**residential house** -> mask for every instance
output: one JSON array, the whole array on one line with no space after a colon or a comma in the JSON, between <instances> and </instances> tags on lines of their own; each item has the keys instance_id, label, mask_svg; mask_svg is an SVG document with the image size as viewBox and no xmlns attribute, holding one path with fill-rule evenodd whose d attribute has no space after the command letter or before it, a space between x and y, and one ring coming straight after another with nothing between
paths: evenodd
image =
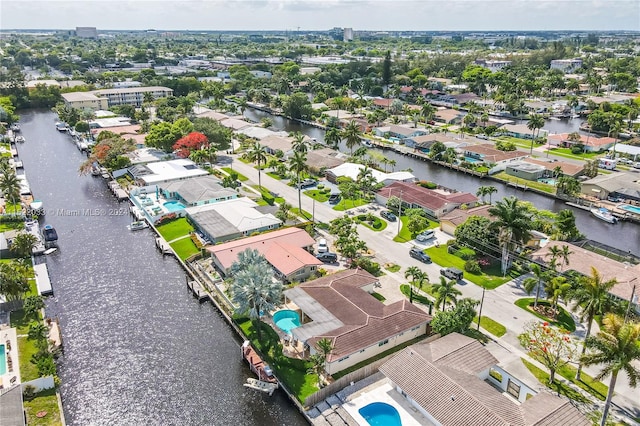
<instances>
[{"instance_id":1,"label":"residential house","mask_svg":"<svg viewBox=\"0 0 640 426\"><path fill-rule=\"evenodd\" d=\"M510 136L522 139L532 139L532 130L528 128L526 124L506 124L500 128L498 132L504 135ZM537 129L535 133L536 133L536 137L546 138L548 134L548 131L543 129Z\"/></svg>"},{"instance_id":2,"label":"residential house","mask_svg":"<svg viewBox=\"0 0 640 426\"><path fill-rule=\"evenodd\" d=\"M488 69L492 72L501 71L503 68L512 64L512 61L506 60L489 60L479 59L475 60L475 64L483 67Z\"/></svg>"},{"instance_id":3,"label":"residential house","mask_svg":"<svg viewBox=\"0 0 640 426\"><path fill-rule=\"evenodd\" d=\"M569 163L564 161L552 160L537 159L531 158L525 158L524 162L543 166L546 170L545 176L552 176L555 172L558 167L561 169L561 173L565 176L576 177L580 176L584 170L584 166L581 164Z\"/></svg>"},{"instance_id":4,"label":"residential house","mask_svg":"<svg viewBox=\"0 0 640 426\"><path fill-rule=\"evenodd\" d=\"M163 161L144 164L140 164L133 166L128 169L128 173L138 185L143 186L153 185L187 179L194 177L208 175L208 172L199 168L194 162L188 159L174 159L176 160Z\"/></svg>"},{"instance_id":5,"label":"residential house","mask_svg":"<svg viewBox=\"0 0 640 426\"><path fill-rule=\"evenodd\" d=\"M328 181L335 184L339 177L348 177L355 181L357 180L360 173L366 166L361 164L353 163L344 163L341 165L330 169L326 171L325 175ZM388 173L382 172L378 170L370 168L371 173L374 179L379 183L388 184L395 181L412 182L416 179L414 175L409 172L403 171Z\"/></svg>"},{"instance_id":6,"label":"residential house","mask_svg":"<svg viewBox=\"0 0 640 426\"><path fill-rule=\"evenodd\" d=\"M461 123L463 115L460 111L452 109L448 109L439 109L435 112L434 117L434 121L445 124L457 124Z\"/></svg>"},{"instance_id":7,"label":"residential house","mask_svg":"<svg viewBox=\"0 0 640 426\"><path fill-rule=\"evenodd\" d=\"M357 125L361 132L368 133L372 131L372 125L367 119L361 118L356 117L348 119L342 119L342 116L339 123L340 127L344 128L353 122Z\"/></svg>"},{"instance_id":8,"label":"residential house","mask_svg":"<svg viewBox=\"0 0 640 426\"><path fill-rule=\"evenodd\" d=\"M443 133L432 133L424 135L406 138L403 142L407 147L414 148L424 153L428 153L432 145L437 142L441 142L445 144L450 143L455 143L456 145L460 142L455 140L455 135L447 135Z\"/></svg>"},{"instance_id":9,"label":"residential house","mask_svg":"<svg viewBox=\"0 0 640 426\"><path fill-rule=\"evenodd\" d=\"M529 163L525 161L516 161L509 163L506 167L505 172L509 175L526 180L532 181L536 181L544 177L547 171L547 170L543 165Z\"/></svg>"},{"instance_id":10,"label":"residential house","mask_svg":"<svg viewBox=\"0 0 640 426\"><path fill-rule=\"evenodd\" d=\"M306 164L310 171L315 173L322 174L328 169L337 167L345 163L347 156L344 154L330 148L320 148L322 149L307 151L307 157Z\"/></svg>"},{"instance_id":11,"label":"residential house","mask_svg":"<svg viewBox=\"0 0 640 426\"><path fill-rule=\"evenodd\" d=\"M616 140L616 139L609 137L603 137L599 138L588 135L587 136L580 134L580 138L577 142L569 139L569 133L563 133L561 134L549 135L547 139L548 146L563 147L570 148L575 145L582 144L585 152L600 152L605 151L612 147Z\"/></svg>"},{"instance_id":12,"label":"residential house","mask_svg":"<svg viewBox=\"0 0 640 426\"><path fill-rule=\"evenodd\" d=\"M243 120L234 118L228 118L219 122L221 125L230 129L234 131L238 131L248 127L253 126L253 125Z\"/></svg>"},{"instance_id":13,"label":"residential house","mask_svg":"<svg viewBox=\"0 0 640 426\"><path fill-rule=\"evenodd\" d=\"M259 142L265 147L265 151L269 154L274 155L280 150L286 157L293 151L293 138L274 135L272 135L264 138Z\"/></svg>"},{"instance_id":14,"label":"residential house","mask_svg":"<svg viewBox=\"0 0 640 426\"><path fill-rule=\"evenodd\" d=\"M329 339L333 349L326 359L325 370L331 375L364 361L405 342L428 333L431 316L405 299L386 305L372 295L379 283L378 279L362 269L358 268L337 272L297 286L284 292L285 300L296 305L302 319L302 326L291 329L292 339L307 344L312 354L316 352L315 345L320 339Z\"/></svg>"},{"instance_id":15,"label":"residential house","mask_svg":"<svg viewBox=\"0 0 640 426\"><path fill-rule=\"evenodd\" d=\"M490 218L488 210L493 206L489 205L481 205L476 207L465 209L456 209L440 217L440 229L444 232L454 237L456 228L467 221L470 217L475 216Z\"/></svg>"},{"instance_id":16,"label":"residential house","mask_svg":"<svg viewBox=\"0 0 640 426\"><path fill-rule=\"evenodd\" d=\"M376 98L374 99L373 100L373 105L375 108L382 109L389 109L394 100L395 99Z\"/></svg>"},{"instance_id":17,"label":"residential house","mask_svg":"<svg viewBox=\"0 0 640 426\"><path fill-rule=\"evenodd\" d=\"M312 255L314 240L306 231L293 227L278 230L254 236L207 247L215 266L226 276L229 272L232 264L237 261L238 254L248 249L257 250L271 265L279 278L288 282L303 281L316 272L322 262Z\"/></svg>"},{"instance_id":18,"label":"residential house","mask_svg":"<svg viewBox=\"0 0 640 426\"><path fill-rule=\"evenodd\" d=\"M634 297L633 302L637 310L639 306L638 301L639 290L634 291L634 286L638 286L640 279L640 264L636 265L630 265L626 262L620 262L588 250L577 245L562 241L553 241L529 255L533 261L544 264L549 264L552 258L551 247L556 247L562 250L566 246L569 251L568 262L559 264L560 272L564 273L570 270L575 271L585 276L591 276L592 272L592 267L596 269L604 282L614 278L617 283L609 292L611 294L621 300L630 301Z\"/></svg>"},{"instance_id":19,"label":"residential house","mask_svg":"<svg viewBox=\"0 0 640 426\"><path fill-rule=\"evenodd\" d=\"M581 193L604 200L611 196L619 197L637 202L640 202L640 175L630 172L618 172L620 173L602 174L581 183Z\"/></svg>"},{"instance_id":20,"label":"residential house","mask_svg":"<svg viewBox=\"0 0 640 426\"><path fill-rule=\"evenodd\" d=\"M435 340L416 344L403 349L382 365L379 370L392 383L393 389L391 397L402 399L434 425L451 426L510 426L514 425L531 426L588 426L592 423L572 405L570 400L561 398L545 391L538 393L533 388L498 365L498 361L478 340L456 333L452 333Z\"/></svg>"},{"instance_id":21,"label":"residential house","mask_svg":"<svg viewBox=\"0 0 640 426\"><path fill-rule=\"evenodd\" d=\"M207 240L212 243L218 243L257 233L279 228L282 222L270 213L263 213L257 203L247 197L242 197L219 202L212 204L190 207L185 209L186 217Z\"/></svg>"},{"instance_id":22,"label":"residential house","mask_svg":"<svg viewBox=\"0 0 640 426\"><path fill-rule=\"evenodd\" d=\"M507 164L517 160L522 160L530 155L523 151L503 151L497 150L492 144L480 144L478 145L469 145L462 148L465 157L472 160L474 162L480 162L489 165L501 166L503 171Z\"/></svg>"},{"instance_id":23,"label":"residential house","mask_svg":"<svg viewBox=\"0 0 640 426\"><path fill-rule=\"evenodd\" d=\"M232 199L238 198L238 192L222 186L219 179L211 175L206 175L189 179L160 184L159 187L166 200L177 200L187 207L210 204Z\"/></svg>"},{"instance_id":24,"label":"residential house","mask_svg":"<svg viewBox=\"0 0 640 426\"><path fill-rule=\"evenodd\" d=\"M381 127L377 127L373 129L373 133L377 136L387 138L393 140L397 140L397 142L402 142L407 138L424 135L425 135L429 132L424 129L422 129L399 125L394 125L392 124L387 126Z\"/></svg>"},{"instance_id":25,"label":"residential house","mask_svg":"<svg viewBox=\"0 0 640 426\"><path fill-rule=\"evenodd\" d=\"M478 198L472 194L464 192L449 192L442 190L436 190L428 189L412 183L397 181L379 190L376 195L376 201L382 205L386 205L388 199L394 196L400 198L403 203L403 208L421 208L431 217L438 218L451 211L461 206L472 207L478 202Z\"/></svg>"}]
</instances>

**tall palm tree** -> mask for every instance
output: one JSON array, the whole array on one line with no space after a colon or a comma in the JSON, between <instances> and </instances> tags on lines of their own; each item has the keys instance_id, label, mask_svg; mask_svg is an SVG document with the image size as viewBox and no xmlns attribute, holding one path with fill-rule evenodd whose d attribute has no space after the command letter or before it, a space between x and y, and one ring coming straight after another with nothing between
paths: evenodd
<instances>
[{"instance_id":1,"label":"tall palm tree","mask_svg":"<svg viewBox=\"0 0 640 426\"><path fill-rule=\"evenodd\" d=\"M13 170L11 170L3 174L0 178L0 191L14 206L14 213L16 208L15 206L20 199L20 181Z\"/></svg>"},{"instance_id":2,"label":"tall palm tree","mask_svg":"<svg viewBox=\"0 0 640 426\"><path fill-rule=\"evenodd\" d=\"M246 153L247 158L249 161L256 162L258 167L258 172L259 188L262 189L261 182L261 164L267 161L266 160L267 154L265 146L261 145L259 142L255 142Z\"/></svg>"},{"instance_id":3,"label":"tall palm tree","mask_svg":"<svg viewBox=\"0 0 640 426\"><path fill-rule=\"evenodd\" d=\"M566 296L571 289L571 285L564 276L557 276L545 282L545 292L547 296L551 303L553 311L553 317L557 318L558 304L560 298Z\"/></svg>"},{"instance_id":4,"label":"tall palm tree","mask_svg":"<svg viewBox=\"0 0 640 426\"><path fill-rule=\"evenodd\" d=\"M292 144L293 151L305 153L308 151L308 147L307 143L305 139L305 135L297 131L294 135L294 140Z\"/></svg>"},{"instance_id":5,"label":"tall palm tree","mask_svg":"<svg viewBox=\"0 0 640 426\"><path fill-rule=\"evenodd\" d=\"M640 323L625 323L612 314L607 314L603 322L614 322L616 327L605 327L595 336L591 336L585 341L586 347L592 351L582 357L581 361L585 366L600 365L602 369L595 379L600 380L609 375L611 376L608 393L606 399L600 426L605 426L619 371L623 370L627 376L631 387L635 388L640 378L640 369L632 364L640 359L640 346L637 342L640 338Z\"/></svg>"},{"instance_id":6,"label":"tall palm tree","mask_svg":"<svg viewBox=\"0 0 640 426\"><path fill-rule=\"evenodd\" d=\"M324 140L327 145L334 149L337 149L342 139L342 134L339 128L331 127L326 131Z\"/></svg>"},{"instance_id":7,"label":"tall palm tree","mask_svg":"<svg viewBox=\"0 0 640 426\"><path fill-rule=\"evenodd\" d=\"M484 198L488 193L489 186L480 186L477 191L475 195L481 197L482 202L484 203Z\"/></svg>"},{"instance_id":8,"label":"tall palm tree","mask_svg":"<svg viewBox=\"0 0 640 426\"><path fill-rule=\"evenodd\" d=\"M331 353L334 349L332 340L328 338L324 338L319 340L318 340L315 345L316 350L326 359Z\"/></svg>"},{"instance_id":9,"label":"tall palm tree","mask_svg":"<svg viewBox=\"0 0 640 426\"><path fill-rule=\"evenodd\" d=\"M425 122L425 124L429 122L433 117L434 113L435 115L436 108L432 105L427 102L423 104L421 109L421 113L424 118Z\"/></svg>"},{"instance_id":10,"label":"tall palm tree","mask_svg":"<svg viewBox=\"0 0 640 426\"><path fill-rule=\"evenodd\" d=\"M299 214L302 214L301 201L301 175L304 171L308 169L306 162L307 158L305 153L301 151L295 151L293 155L289 160L290 166L290 170L296 173L297 179L298 198L299 204Z\"/></svg>"},{"instance_id":11,"label":"tall palm tree","mask_svg":"<svg viewBox=\"0 0 640 426\"><path fill-rule=\"evenodd\" d=\"M536 129L539 135L539 129L543 128L545 123L544 118L540 115L536 114L532 114L526 126L532 131L532 138L530 154L531 152L531 155L536 137Z\"/></svg>"},{"instance_id":12,"label":"tall palm tree","mask_svg":"<svg viewBox=\"0 0 640 426\"><path fill-rule=\"evenodd\" d=\"M347 147L350 149L350 154L353 154L353 148L360 143L361 131L359 125L355 121L351 121L344 129L343 136L346 140L345 142Z\"/></svg>"},{"instance_id":13,"label":"tall palm tree","mask_svg":"<svg viewBox=\"0 0 640 426\"><path fill-rule=\"evenodd\" d=\"M541 285L549 278L547 273L536 263L530 263L530 269L534 276L526 279L523 282L523 286L528 295L529 294L532 293L535 288L536 294L534 304L534 308L536 308L538 303Z\"/></svg>"},{"instance_id":14,"label":"tall palm tree","mask_svg":"<svg viewBox=\"0 0 640 426\"><path fill-rule=\"evenodd\" d=\"M412 266L407 268L404 275L405 279L409 280L410 298L410 303L413 303L413 283L415 280L422 272L417 266Z\"/></svg>"},{"instance_id":15,"label":"tall palm tree","mask_svg":"<svg viewBox=\"0 0 640 426\"><path fill-rule=\"evenodd\" d=\"M592 266L591 269L591 276L583 277L579 282L579 286L575 291L572 296L574 302L573 311L580 310L580 322L586 322L587 326L585 337L585 343L582 348L581 357L585 355L586 347L586 339L590 337L593 321L595 316L604 314L612 307L613 301L609 292L618 282L615 278L605 281L601 276L598 270ZM576 374L576 380L580 380L582 364L580 361Z\"/></svg>"},{"instance_id":16,"label":"tall palm tree","mask_svg":"<svg viewBox=\"0 0 640 426\"><path fill-rule=\"evenodd\" d=\"M526 207L515 196L506 198L497 202L495 206L491 207L488 211L495 219L490 226L493 230L498 230L498 239L502 249L502 272L504 276L509 266L510 252L516 244L521 244L529 240L530 236L531 223L531 219Z\"/></svg>"},{"instance_id":17,"label":"tall palm tree","mask_svg":"<svg viewBox=\"0 0 640 426\"><path fill-rule=\"evenodd\" d=\"M492 186L487 186L486 192L489 197L489 204L492 204L492 194L497 193L498 191L498 189L496 187Z\"/></svg>"},{"instance_id":18,"label":"tall palm tree","mask_svg":"<svg viewBox=\"0 0 640 426\"><path fill-rule=\"evenodd\" d=\"M388 164L392 167L392 173L395 169L395 167L397 164L396 160L392 159L390 160L388 160Z\"/></svg>"},{"instance_id":19,"label":"tall palm tree","mask_svg":"<svg viewBox=\"0 0 640 426\"><path fill-rule=\"evenodd\" d=\"M569 266L570 259L570 255L574 253L570 250L568 245L563 245L561 249L559 254L560 258L562 261L560 266L561 266L560 270L562 270L562 266Z\"/></svg>"},{"instance_id":20,"label":"tall palm tree","mask_svg":"<svg viewBox=\"0 0 640 426\"><path fill-rule=\"evenodd\" d=\"M432 290L437 295L435 303L438 305L442 304L442 311L446 310L445 309L447 303L456 304L457 300L457 296L463 294L456 287L455 289L456 281L452 280L447 281L446 278L441 276L440 279L440 283L434 284Z\"/></svg>"}]
</instances>

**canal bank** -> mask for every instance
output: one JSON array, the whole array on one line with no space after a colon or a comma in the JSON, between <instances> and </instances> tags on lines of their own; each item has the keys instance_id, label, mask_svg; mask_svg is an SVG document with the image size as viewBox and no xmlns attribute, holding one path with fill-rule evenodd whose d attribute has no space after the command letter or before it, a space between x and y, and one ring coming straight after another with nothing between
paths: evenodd
<instances>
[{"instance_id":1,"label":"canal bank","mask_svg":"<svg viewBox=\"0 0 640 426\"><path fill-rule=\"evenodd\" d=\"M43 199L47 213L43 222L53 224L58 229L60 250L49 257L50 273L57 294L47 301L47 316L59 318L65 342L65 351L58 364L62 384L60 389L66 418L69 424L104 424L283 425L305 425L306 421L280 391L269 397L241 386L251 374L238 354L241 340L213 305L198 303L185 287L186 275L178 263L156 251L154 239L150 230L131 232L125 227L132 221L126 205L116 201L101 178L78 175L78 166L85 158L66 135L55 131L55 115L47 111L26 111L21 120L27 142L21 150L21 159L29 169L29 179L34 191ZM101 211L99 215L60 215L64 211Z\"/></svg>"}]
</instances>

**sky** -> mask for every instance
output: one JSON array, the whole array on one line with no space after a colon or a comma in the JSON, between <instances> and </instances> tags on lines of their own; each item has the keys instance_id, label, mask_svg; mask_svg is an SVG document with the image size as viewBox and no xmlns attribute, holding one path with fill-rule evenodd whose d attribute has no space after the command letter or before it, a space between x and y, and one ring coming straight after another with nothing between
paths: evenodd
<instances>
[{"instance_id":1,"label":"sky","mask_svg":"<svg viewBox=\"0 0 640 426\"><path fill-rule=\"evenodd\" d=\"M100 30L140 30L153 28L159 30L325 30L335 27L350 27L356 30L419 30L423 31L522 30L640 30L640 0L175 0L169 1L147 0L0 0L0 29L72 29L78 26L96 27Z\"/></svg>"}]
</instances>

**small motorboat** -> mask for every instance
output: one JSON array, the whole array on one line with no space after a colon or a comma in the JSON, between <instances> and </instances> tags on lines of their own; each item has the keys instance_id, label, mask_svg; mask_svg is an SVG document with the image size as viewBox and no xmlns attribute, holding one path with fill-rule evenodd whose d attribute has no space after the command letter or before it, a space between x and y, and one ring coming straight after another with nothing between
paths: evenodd
<instances>
[{"instance_id":1,"label":"small motorboat","mask_svg":"<svg viewBox=\"0 0 640 426\"><path fill-rule=\"evenodd\" d=\"M599 208L593 208L590 210L593 215L599 219L600 219L609 223L615 224L618 220L609 210L603 207Z\"/></svg>"},{"instance_id":2,"label":"small motorboat","mask_svg":"<svg viewBox=\"0 0 640 426\"><path fill-rule=\"evenodd\" d=\"M11 131L15 133L16 132L20 132L21 130L20 125L17 123L13 123L10 128Z\"/></svg>"},{"instance_id":3,"label":"small motorboat","mask_svg":"<svg viewBox=\"0 0 640 426\"><path fill-rule=\"evenodd\" d=\"M138 220L140 221L135 221L131 223L131 224L127 226L130 231L134 231L144 229L150 226L143 220Z\"/></svg>"},{"instance_id":4,"label":"small motorboat","mask_svg":"<svg viewBox=\"0 0 640 426\"><path fill-rule=\"evenodd\" d=\"M15 141L18 143L24 143L25 141L25 140L24 136L20 135L18 136L16 136Z\"/></svg>"},{"instance_id":5,"label":"small motorboat","mask_svg":"<svg viewBox=\"0 0 640 426\"><path fill-rule=\"evenodd\" d=\"M47 248L55 247L57 243L58 237L57 233L55 229L53 226L46 224L42 230L42 234L45 246Z\"/></svg>"},{"instance_id":6,"label":"small motorboat","mask_svg":"<svg viewBox=\"0 0 640 426\"><path fill-rule=\"evenodd\" d=\"M368 147L373 147L371 140L365 139L364 138L361 142L363 146Z\"/></svg>"}]
</instances>

